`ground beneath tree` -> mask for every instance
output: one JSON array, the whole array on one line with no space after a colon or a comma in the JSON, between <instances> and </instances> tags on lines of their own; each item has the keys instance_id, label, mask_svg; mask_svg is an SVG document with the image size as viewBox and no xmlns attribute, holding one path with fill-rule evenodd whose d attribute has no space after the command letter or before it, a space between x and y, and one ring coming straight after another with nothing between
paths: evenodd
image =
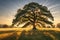
<instances>
[{"instance_id":1,"label":"ground beneath tree","mask_svg":"<svg viewBox=\"0 0 60 40\"><path fill-rule=\"evenodd\" d=\"M0 37L0 40L60 40L60 31L47 30L35 30L25 31L26 30L22 31L22 33L18 36L16 31L14 32L7 32L12 34L7 34L10 35L6 37L1 39ZM4 32L4 34L5 34L5 33Z\"/></svg>"},{"instance_id":2,"label":"ground beneath tree","mask_svg":"<svg viewBox=\"0 0 60 40\"><path fill-rule=\"evenodd\" d=\"M41 30L32 30L30 31L26 32L28 31L23 31L21 34L21 35L18 40L60 40L60 32L56 31L48 30L49 31L45 30L41 31L43 30L39 31Z\"/></svg>"}]
</instances>

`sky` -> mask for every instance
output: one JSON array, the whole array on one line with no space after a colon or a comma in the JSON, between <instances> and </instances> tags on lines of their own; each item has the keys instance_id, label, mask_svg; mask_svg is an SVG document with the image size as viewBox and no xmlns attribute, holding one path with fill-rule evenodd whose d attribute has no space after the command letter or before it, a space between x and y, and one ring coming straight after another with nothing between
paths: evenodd
<instances>
[{"instance_id":1,"label":"sky","mask_svg":"<svg viewBox=\"0 0 60 40\"><path fill-rule=\"evenodd\" d=\"M12 23L13 18L14 20L14 15L16 14L18 9L21 8L23 8L24 5L30 3L31 2L35 2L40 4L41 5L48 7L48 11L49 9L50 11L54 17L54 24L60 23L60 0L0 0L0 24L6 24L11 25Z\"/></svg>"}]
</instances>

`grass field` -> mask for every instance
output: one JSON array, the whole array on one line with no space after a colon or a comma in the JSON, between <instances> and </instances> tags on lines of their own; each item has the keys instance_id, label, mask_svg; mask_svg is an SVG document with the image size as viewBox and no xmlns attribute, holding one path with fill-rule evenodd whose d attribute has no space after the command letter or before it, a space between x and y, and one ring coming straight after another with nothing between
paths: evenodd
<instances>
[{"instance_id":1,"label":"grass field","mask_svg":"<svg viewBox=\"0 0 60 40\"><path fill-rule=\"evenodd\" d=\"M25 31L25 29L17 28L0 28L0 40L60 40L60 29L58 28L40 28L37 30L33 30L29 29L31 30L26 29ZM29 31L26 31L27 30Z\"/></svg>"}]
</instances>

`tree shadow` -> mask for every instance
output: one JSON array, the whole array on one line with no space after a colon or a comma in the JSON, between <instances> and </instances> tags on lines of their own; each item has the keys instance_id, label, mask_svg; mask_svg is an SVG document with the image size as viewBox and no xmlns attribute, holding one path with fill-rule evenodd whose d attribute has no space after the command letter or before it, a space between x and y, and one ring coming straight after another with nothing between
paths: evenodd
<instances>
[{"instance_id":1,"label":"tree shadow","mask_svg":"<svg viewBox=\"0 0 60 40\"><path fill-rule=\"evenodd\" d=\"M57 40L60 40L60 31L55 31L53 32L54 31L50 32L51 34L55 36Z\"/></svg>"},{"instance_id":2,"label":"tree shadow","mask_svg":"<svg viewBox=\"0 0 60 40\"><path fill-rule=\"evenodd\" d=\"M5 38L1 39L0 40L53 40L60 40L60 31L47 30L33 30L27 31L23 30L19 37L18 38L18 39L17 38L17 35L15 31L12 35L11 35ZM53 38L54 35L55 39ZM51 36L52 34L53 36Z\"/></svg>"},{"instance_id":3,"label":"tree shadow","mask_svg":"<svg viewBox=\"0 0 60 40\"><path fill-rule=\"evenodd\" d=\"M1 40L16 40L16 36L17 38L16 34L17 35L15 32L13 34L9 36L9 35L6 37L2 39L0 39Z\"/></svg>"},{"instance_id":4,"label":"tree shadow","mask_svg":"<svg viewBox=\"0 0 60 40\"><path fill-rule=\"evenodd\" d=\"M52 40L54 39L49 36L46 36L44 33L44 31L35 30L25 31L26 30L22 31L22 32L18 40Z\"/></svg>"}]
</instances>

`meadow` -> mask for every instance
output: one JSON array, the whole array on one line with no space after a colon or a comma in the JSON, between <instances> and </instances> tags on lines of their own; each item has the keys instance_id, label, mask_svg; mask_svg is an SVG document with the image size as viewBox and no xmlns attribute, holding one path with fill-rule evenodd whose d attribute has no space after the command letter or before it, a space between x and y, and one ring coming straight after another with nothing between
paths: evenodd
<instances>
[{"instance_id":1,"label":"meadow","mask_svg":"<svg viewBox=\"0 0 60 40\"><path fill-rule=\"evenodd\" d=\"M0 40L60 40L60 29L58 28L40 28L37 30L33 30L29 28L29 29L16 28L0 28Z\"/></svg>"}]
</instances>

